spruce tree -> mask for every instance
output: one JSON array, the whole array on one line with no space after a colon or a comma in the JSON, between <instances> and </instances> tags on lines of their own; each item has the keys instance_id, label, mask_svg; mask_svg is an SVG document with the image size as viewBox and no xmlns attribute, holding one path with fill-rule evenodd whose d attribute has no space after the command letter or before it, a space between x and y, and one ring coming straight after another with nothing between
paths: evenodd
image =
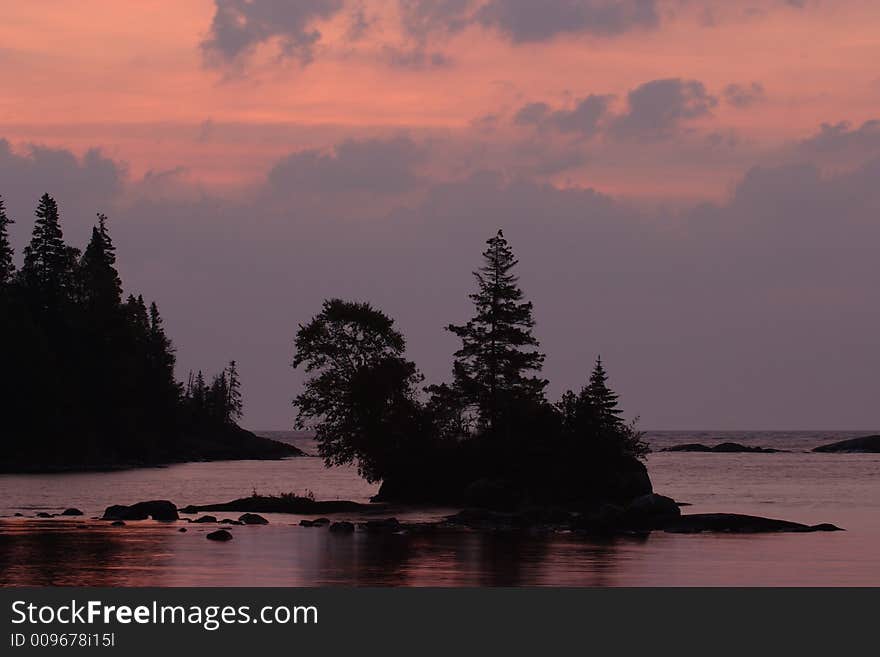
<instances>
[{"instance_id":1,"label":"spruce tree","mask_svg":"<svg viewBox=\"0 0 880 657\"><path fill-rule=\"evenodd\" d=\"M541 401L547 381L530 374L540 371L545 356L535 348L540 344L531 332L534 325L531 302L523 301L523 295L513 270L518 263L500 229L496 235L487 241L488 248L483 254L484 266L474 273L478 288L470 297L475 307L475 316L464 325L450 325L446 328L461 339L461 348L455 353L454 370L454 384L464 401L478 410L480 424L491 432L496 429L502 413L513 404L529 401Z\"/></svg>"},{"instance_id":2,"label":"spruce tree","mask_svg":"<svg viewBox=\"0 0 880 657\"><path fill-rule=\"evenodd\" d=\"M227 382L227 401L226 405L227 413L226 422L233 422L241 418L243 413L243 405L242 396L240 388L241 384L237 369L236 360L231 360L226 370Z\"/></svg>"},{"instance_id":3,"label":"spruce tree","mask_svg":"<svg viewBox=\"0 0 880 657\"><path fill-rule=\"evenodd\" d=\"M24 249L24 262L22 270L22 277L29 290L36 295L39 305L44 309L57 309L60 303L72 297L73 275L78 255L78 250L65 244L61 228L58 207L54 199L48 194L43 194L35 212L36 219L30 244Z\"/></svg>"},{"instance_id":4,"label":"spruce tree","mask_svg":"<svg viewBox=\"0 0 880 657\"><path fill-rule=\"evenodd\" d=\"M79 270L80 295L89 310L107 311L115 309L120 305L122 294L122 285L116 266L115 248L106 226L106 215L98 214L98 223L92 230L91 239L80 261ZM107 318L94 318L99 322Z\"/></svg>"},{"instance_id":5,"label":"spruce tree","mask_svg":"<svg viewBox=\"0 0 880 657\"><path fill-rule=\"evenodd\" d=\"M8 228L10 224L15 223L6 215L4 200L0 195L0 287L9 283L13 278L15 272L14 259L14 252L10 242Z\"/></svg>"},{"instance_id":6,"label":"spruce tree","mask_svg":"<svg viewBox=\"0 0 880 657\"><path fill-rule=\"evenodd\" d=\"M600 427L606 429L615 429L620 427L624 424L621 416L622 412L618 405L618 395L607 386L607 373L602 363L601 357L598 357L590 377L589 383L585 390L585 394L593 409Z\"/></svg>"}]
</instances>

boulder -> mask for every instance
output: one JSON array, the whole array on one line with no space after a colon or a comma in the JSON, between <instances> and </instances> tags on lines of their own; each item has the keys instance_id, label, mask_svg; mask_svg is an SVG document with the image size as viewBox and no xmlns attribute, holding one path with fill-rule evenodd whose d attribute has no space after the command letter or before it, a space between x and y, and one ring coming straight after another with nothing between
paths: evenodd
<instances>
[{"instance_id":1,"label":"boulder","mask_svg":"<svg viewBox=\"0 0 880 657\"><path fill-rule=\"evenodd\" d=\"M304 519L300 521L299 525L303 527L314 527L314 521L305 519Z\"/></svg>"},{"instance_id":2,"label":"boulder","mask_svg":"<svg viewBox=\"0 0 880 657\"><path fill-rule=\"evenodd\" d=\"M812 452L829 453L880 453L880 435L872 435L845 440L820 446L813 449Z\"/></svg>"},{"instance_id":3,"label":"boulder","mask_svg":"<svg viewBox=\"0 0 880 657\"><path fill-rule=\"evenodd\" d=\"M192 521L194 523L217 523L217 517L209 515L205 515L197 518Z\"/></svg>"},{"instance_id":4,"label":"boulder","mask_svg":"<svg viewBox=\"0 0 880 657\"><path fill-rule=\"evenodd\" d=\"M143 520L150 518L159 521L175 521L179 519L177 508L172 502L165 500L153 500L155 501L140 502L136 504L128 506L122 505L114 505L107 508L104 513L103 519L118 520Z\"/></svg>"},{"instance_id":5,"label":"boulder","mask_svg":"<svg viewBox=\"0 0 880 657\"><path fill-rule=\"evenodd\" d=\"M335 522L330 525L329 530L334 533L338 533L345 534L354 532L355 528L353 523L346 521L338 521L340 522Z\"/></svg>"},{"instance_id":6,"label":"boulder","mask_svg":"<svg viewBox=\"0 0 880 657\"><path fill-rule=\"evenodd\" d=\"M178 531L182 533L186 533L188 531L187 528L183 527L179 528Z\"/></svg>"},{"instance_id":7,"label":"boulder","mask_svg":"<svg viewBox=\"0 0 880 657\"><path fill-rule=\"evenodd\" d=\"M207 534L206 537L208 540L217 541L227 541L232 540L233 536L230 532L224 529L214 531Z\"/></svg>"},{"instance_id":8,"label":"boulder","mask_svg":"<svg viewBox=\"0 0 880 657\"><path fill-rule=\"evenodd\" d=\"M20 513L21 512L16 512L15 514L14 512L14 517L24 517L24 514Z\"/></svg>"},{"instance_id":9,"label":"boulder","mask_svg":"<svg viewBox=\"0 0 880 657\"><path fill-rule=\"evenodd\" d=\"M64 516L80 516L84 515L82 511L76 508L67 508L59 515Z\"/></svg>"},{"instance_id":10,"label":"boulder","mask_svg":"<svg viewBox=\"0 0 880 657\"><path fill-rule=\"evenodd\" d=\"M219 524L238 525L243 525L244 523L239 520L231 519L226 518L228 519L219 520Z\"/></svg>"},{"instance_id":11,"label":"boulder","mask_svg":"<svg viewBox=\"0 0 880 657\"><path fill-rule=\"evenodd\" d=\"M125 522L121 520L117 520L110 523L111 526L118 527L125 526Z\"/></svg>"},{"instance_id":12,"label":"boulder","mask_svg":"<svg viewBox=\"0 0 880 657\"><path fill-rule=\"evenodd\" d=\"M53 516L52 514L45 512L38 512L35 517L40 518L52 518Z\"/></svg>"},{"instance_id":13,"label":"boulder","mask_svg":"<svg viewBox=\"0 0 880 657\"><path fill-rule=\"evenodd\" d=\"M321 517L316 519L312 521L314 526L326 526L330 524L330 520L329 519L325 517Z\"/></svg>"},{"instance_id":14,"label":"boulder","mask_svg":"<svg viewBox=\"0 0 880 657\"><path fill-rule=\"evenodd\" d=\"M241 515L238 520L245 525L262 525L269 524L269 521L263 517L257 514L253 513L246 513Z\"/></svg>"},{"instance_id":15,"label":"boulder","mask_svg":"<svg viewBox=\"0 0 880 657\"><path fill-rule=\"evenodd\" d=\"M678 505L672 498L654 493L635 498L625 509L624 518L629 522L639 525L659 525L671 519L677 518L682 514Z\"/></svg>"}]
</instances>

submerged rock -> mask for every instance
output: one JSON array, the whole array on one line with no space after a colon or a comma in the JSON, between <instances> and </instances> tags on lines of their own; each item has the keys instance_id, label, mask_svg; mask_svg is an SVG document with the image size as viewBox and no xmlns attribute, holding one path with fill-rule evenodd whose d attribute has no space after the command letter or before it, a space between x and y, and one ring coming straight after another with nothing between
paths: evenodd
<instances>
[{"instance_id":1,"label":"submerged rock","mask_svg":"<svg viewBox=\"0 0 880 657\"><path fill-rule=\"evenodd\" d=\"M172 502L165 500L156 500L143 502L128 506L122 505L114 505L106 508L103 519L129 520L143 520L150 518L159 521L174 521L179 519L177 508Z\"/></svg>"},{"instance_id":2,"label":"submerged rock","mask_svg":"<svg viewBox=\"0 0 880 657\"><path fill-rule=\"evenodd\" d=\"M714 513L710 514L699 514L683 515L677 519L666 523L662 528L668 533L689 533L712 532L741 533L805 532L828 531L844 531L834 525L827 523L812 526L794 522L740 514Z\"/></svg>"},{"instance_id":3,"label":"submerged rock","mask_svg":"<svg viewBox=\"0 0 880 657\"><path fill-rule=\"evenodd\" d=\"M71 507L64 510L60 515L63 516L80 516L84 515L82 511L76 508Z\"/></svg>"},{"instance_id":4,"label":"submerged rock","mask_svg":"<svg viewBox=\"0 0 880 657\"><path fill-rule=\"evenodd\" d=\"M239 520L231 519L226 518L228 519L219 520L219 524L238 525L243 525L244 523Z\"/></svg>"},{"instance_id":5,"label":"submerged rock","mask_svg":"<svg viewBox=\"0 0 880 657\"><path fill-rule=\"evenodd\" d=\"M117 520L110 523L110 526L117 527L125 526L125 522L121 520Z\"/></svg>"},{"instance_id":6,"label":"submerged rock","mask_svg":"<svg viewBox=\"0 0 880 657\"><path fill-rule=\"evenodd\" d=\"M186 533L188 531L187 528L183 527L179 528L178 531L182 533Z\"/></svg>"},{"instance_id":7,"label":"submerged rock","mask_svg":"<svg viewBox=\"0 0 880 657\"><path fill-rule=\"evenodd\" d=\"M238 521L245 525L262 525L269 524L269 521L263 517L257 514L253 513L245 513L239 517Z\"/></svg>"},{"instance_id":8,"label":"submerged rock","mask_svg":"<svg viewBox=\"0 0 880 657\"><path fill-rule=\"evenodd\" d=\"M38 512L35 516L35 517L40 518L52 518L53 516L54 515L46 512Z\"/></svg>"},{"instance_id":9,"label":"submerged rock","mask_svg":"<svg viewBox=\"0 0 880 657\"><path fill-rule=\"evenodd\" d=\"M837 442L820 446L813 449L812 452L831 453L880 453L880 435L871 435Z\"/></svg>"},{"instance_id":10,"label":"submerged rock","mask_svg":"<svg viewBox=\"0 0 880 657\"><path fill-rule=\"evenodd\" d=\"M207 534L206 537L208 540L217 541L227 541L232 540L233 536L230 532L224 529L221 529Z\"/></svg>"},{"instance_id":11,"label":"submerged rock","mask_svg":"<svg viewBox=\"0 0 880 657\"><path fill-rule=\"evenodd\" d=\"M335 522L330 525L329 531L336 533L350 533L354 532L355 528L354 524L350 522L346 521L338 521L340 522Z\"/></svg>"}]
</instances>

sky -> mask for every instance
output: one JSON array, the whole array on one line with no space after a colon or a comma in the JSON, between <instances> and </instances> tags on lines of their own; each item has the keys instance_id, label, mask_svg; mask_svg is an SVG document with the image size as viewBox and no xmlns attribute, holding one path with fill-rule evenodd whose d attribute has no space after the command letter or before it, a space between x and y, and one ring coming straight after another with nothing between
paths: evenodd
<instances>
[{"instance_id":1,"label":"sky","mask_svg":"<svg viewBox=\"0 0 880 657\"><path fill-rule=\"evenodd\" d=\"M273 0L0 1L0 189L14 221L13 240L19 253L29 238L37 197L47 190L58 199L67 240L83 247L98 211L109 215L126 290L157 300L177 349L179 379L191 369L212 372L234 357L243 376L247 428L289 429L302 376L291 368L293 336L329 296L370 301L391 315L408 338L408 353L432 384L448 379L456 341L442 326L465 321L485 240L502 228L519 258L520 283L534 306L551 398L583 384L596 357L601 354L627 415L646 429L877 429L880 358L880 257L880 4L868 0Z\"/></svg>"}]
</instances>

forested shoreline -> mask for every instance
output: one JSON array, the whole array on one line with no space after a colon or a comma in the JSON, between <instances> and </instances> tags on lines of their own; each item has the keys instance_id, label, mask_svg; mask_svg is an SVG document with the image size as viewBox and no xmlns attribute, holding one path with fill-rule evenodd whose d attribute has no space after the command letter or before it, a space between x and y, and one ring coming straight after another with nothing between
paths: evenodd
<instances>
[{"instance_id":1,"label":"forested shoreline","mask_svg":"<svg viewBox=\"0 0 880 657\"><path fill-rule=\"evenodd\" d=\"M202 372L190 373L185 386L175 379L175 351L155 302L147 303L141 295L124 295L106 215L98 214L88 244L82 252L64 241L58 204L48 193L39 198L31 240L24 250L21 268L17 269L8 229L12 221L0 196L0 397L3 401L3 438L0 442L0 471L42 471L95 469L158 464L190 460L240 458L274 458L299 453L295 448L256 436L236 425L243 409L238 372L234 360L208 380Z\"/></svg>"}]
</instances>

